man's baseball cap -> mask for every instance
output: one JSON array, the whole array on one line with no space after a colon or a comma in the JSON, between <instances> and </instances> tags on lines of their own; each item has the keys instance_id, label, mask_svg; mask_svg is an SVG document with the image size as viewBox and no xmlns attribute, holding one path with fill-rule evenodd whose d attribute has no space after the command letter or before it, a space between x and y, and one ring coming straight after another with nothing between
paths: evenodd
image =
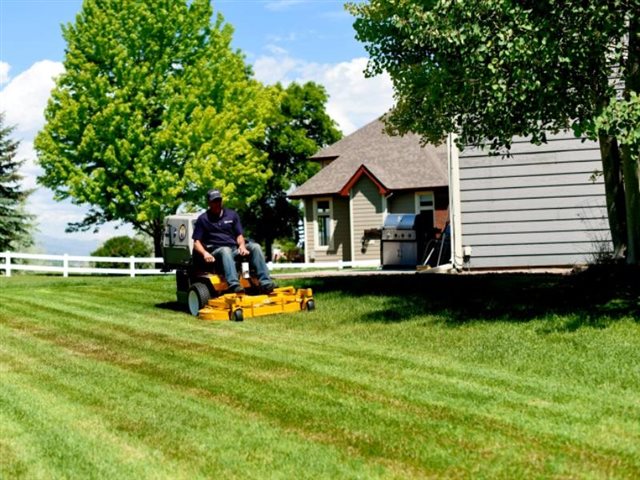
<instances>
[{"instance_id":1,"label":"man's baseball cap","mask_svg":"<svg viewBox=\"0 0 640 480\"><path fill-rule=\"evenodd\" d=\"M208 191L206 197L208 202L210 202L218 199L222 199L222 196L220 191L216 189L213 189Z\"/></svg>"}]
</instances>

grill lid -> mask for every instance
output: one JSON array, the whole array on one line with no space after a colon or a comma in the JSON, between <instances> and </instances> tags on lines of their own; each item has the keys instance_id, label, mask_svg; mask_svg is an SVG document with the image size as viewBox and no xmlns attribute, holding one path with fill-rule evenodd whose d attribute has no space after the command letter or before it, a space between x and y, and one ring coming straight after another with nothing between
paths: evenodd
<instances>
[{"instance_id":1,"label":"grill lid","mask_svg":"<svg viewBox=\"0 0 640 480\"><path fill-rule=\"evenodd\" d=\"M407 213L405 214L389 214L386 218L383 225L383 229L392 229L390 228L401 230L411 230L416 228L416 220L418 215L413 213Z\"/></svg>"}]
</instances>

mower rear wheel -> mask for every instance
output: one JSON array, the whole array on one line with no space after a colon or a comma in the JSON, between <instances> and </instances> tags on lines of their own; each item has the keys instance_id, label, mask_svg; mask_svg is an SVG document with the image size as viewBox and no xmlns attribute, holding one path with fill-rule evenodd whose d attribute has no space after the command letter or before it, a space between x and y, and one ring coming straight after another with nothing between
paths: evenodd
<instances>
[{"instance_id":1,"label":"mower rear wheel","mask_svg":"<svg viewBox=\"0 0 640 480\"><path fill-rule=\"evenodd\" d=\"M193 316L197 316L200 309L202 309L208 302L211 297L210 291L204 283L198 282L193 284L189 290L188 297L188 305L189 311Z\"/></svg>"}]
</instances>

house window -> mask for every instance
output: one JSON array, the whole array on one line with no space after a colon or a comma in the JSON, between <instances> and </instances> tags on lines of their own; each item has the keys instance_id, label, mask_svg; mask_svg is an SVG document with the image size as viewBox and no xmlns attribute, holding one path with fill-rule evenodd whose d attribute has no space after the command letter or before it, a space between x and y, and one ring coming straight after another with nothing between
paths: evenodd
<instances>
[{"instance_id":1,"label":"house window","mask_svg":"<svg viewBox=\"0 0 640 480\"><path fill-rule=\"evenodd\" d=\"M331 232L332 203L330 199L319 199L315 201L316 235L316 248L328 248L330 244Z\"/></svg>"},{"instance_id":2,"label":"house window","mask_svg":"<svg viewBox=\"0 0 640 480\"><path fill-rule=\"evenodd\" d=\"M420 213L426 211L434 211L434 197L432 192L420 192L416 194L416 213Z\"/></svg>"}]
</instances>

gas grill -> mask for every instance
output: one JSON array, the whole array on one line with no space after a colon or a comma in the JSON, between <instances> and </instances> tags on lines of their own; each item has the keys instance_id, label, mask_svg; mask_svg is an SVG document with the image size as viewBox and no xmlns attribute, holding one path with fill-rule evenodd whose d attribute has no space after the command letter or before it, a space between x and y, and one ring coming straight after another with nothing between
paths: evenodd
<instances>
[{"instance_id":1,"label":"gas grill","mask_svg":"<svg viewBox=\"0 0 640 480\"><path fill-rule=\"evenodd\" d=\"M404 214L389 214L386 218L382 227L381 242L381 263L383 268L394 267L416 267L419 262L419 256L422 253L419 247L423 244L424 230L422 227L419 214L406 213Z\"/></svg>"}]
</instances>

